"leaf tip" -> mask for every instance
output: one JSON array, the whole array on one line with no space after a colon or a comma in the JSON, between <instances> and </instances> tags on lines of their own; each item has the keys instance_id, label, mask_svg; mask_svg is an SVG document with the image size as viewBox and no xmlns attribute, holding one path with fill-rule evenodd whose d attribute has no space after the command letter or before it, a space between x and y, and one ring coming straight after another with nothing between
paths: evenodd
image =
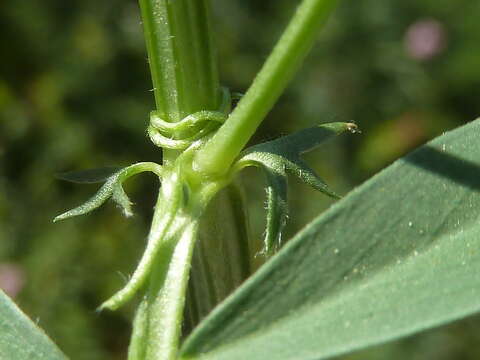
<instances>
[{"instance_id":1,"label":"leaf tip","mask_svg":"<svg viewBox=\"0 0 480 360\"><path fill-rule=\"evenodd\" d=\"M120 304L119 304L111 298L110 299L104 302L99 306L97 307L96 312L99 313L105 310L115 311L116 310L122 305Z\"/></svg>"},{"instance_id":2,"label":"leaf tip","mask_svg":"<svg viewBox=\"0 0 480 360\"><path fill-rule=\"evenodd\" d=\"M348 122L350 123L346 123L347 130L351 132L352 133L361 133L361 131L358 127L354 122Z\"/></svg>"},{"instance_id":3,"label":"leaf tip","mask_svg":"<svg viewBox=\"0 0 480 360\"><path fill-rule=\"evenodd\" d=\"M133 217L134 214L133 211L129 210L123 210L123 215L127 218L129 218Z\"/></svg>"},{"instance_id":4,"label":"leaf tip","mask_svg":"<svg viewBox=\"0 0 480 360\"><path fill-rule=\"evenodd\" d=\"M326 195L335 200L341 200L342 198L343 197L339 195L334 193L335 194L326 194Z\"/></svg>"},{"instance_id":5,"label":"leaf tip","mask_svg":"<svg viewBox=\"0 0 480 360\"><path fill-rule=\"evenodd\" d=\"M53 219L53 223L55 223L63 220L69 217L68 215L68 211L67 213L64 213L57 216Z\"/></svg>"},{"instance_id":6,"label":"leaf tip","mask_svg":"<svg viewBox=\"0 0 480 360\"><path fill-rule=\"evenodd\" d=\"M120 209L123 216L127 218L130 218L134 216L134 213L131 207L132 203L130 203L128 207L125 207L121 205L118 205L118 206Z\"/></svg>"}]
</instances>

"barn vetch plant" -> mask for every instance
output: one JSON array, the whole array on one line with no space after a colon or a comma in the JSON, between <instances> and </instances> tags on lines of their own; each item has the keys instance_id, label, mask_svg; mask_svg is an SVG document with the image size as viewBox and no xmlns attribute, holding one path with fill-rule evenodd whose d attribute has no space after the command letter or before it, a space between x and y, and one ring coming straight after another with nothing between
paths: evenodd
<instances>
[{"instance_id":1,"label":"barn vetch plant","mask_svg":"<svg viewBox=\"0 0 480 360\"><path fill-rule=\"evenodd\" d=\"M281 233L287 219L287 174L295 175L311 186L332 197L338 197L300 157L301 153L314 149L327 139L346 131L356 132L357 126L351 123L334 123L326 124L250 148L241 153L243 147L283 89L314 41L318 28L332 8L334 1L306 1L299 8L290 25L252 86L233 111L230 90L220 87L209 27L209 6L207 1L140 1L157 107L150 115L148 135L152 142L165 151L163 164L139 163L119 170L104 178L105 182L96 195L86 203L55 218L59 220L89 212L102 204L110 197L122 208L125 215L132 214L131 203L121 184L130 177L144 171L154 172L159 177L161 184L146 248L137 268L123 288L101 305L99 309L115 310L144 288L149 289L137 316L130 352L130 358L174 358L177 352L191 261L201 217L214 196L223 188L229 185L240 170L249 166L259 167L265 172L267 183L267 228L263 254L272 255L281 245ZM63 176L81 182L84 174L76 173ZM87 175L89 181L93 181L90 170Z\"/></svg>"},{"instance_id":2,"label":"barn vetch plant","mask_svg":"<svg viewBox=\"0 0 480 360\"><path fill-rule=\"evenodd\" d=\"M128 359L268 359L299 359L324 358L389 339L464 316L478 310L478 279L470 276L478 268L477 253L470 250L479 241L472 214L480 205L476 198L477 157L480 147L472 136L478 128L478 122L443 137L394 165L342 200L304 230L199 325L181 346L180 341L190 270L193 278L189 302L192 327L227 294L217 295L220 288L233 289L238 283L223 284L210 273L211 283L197 281L194 256L205 256L208 262L209 228L201 238L202 220L217 221L208 213L221 189L232 189L234 179L243 168L253 166L264 172L267 186L267 223L262 254L268 259L282 247L282 231L287 219L287 177L292 175L332 198L340 198L302 159L302 155L341 133L359 131L354 123L327 123L245 149L245 145L286 86L312 45L319 29L337 2L329 0L304 0L250 88L233 108L231 90L220 86L215 59L208 0L140 0L140 4L157 109L151 111L147 133L152 142L163 150L163 163L142 162L122 168L107 168L63 174L64 179L79 182L104 182L97 194L82 205L56 217L56 221L91 212L111 197L128 217L132 212L132 205L121 184L131 177L145 171L157 174L161 184L145 251L128 283L100 306L99 310L115 310L138 294L141 299L134 322ZM18 323L24 334L32 333L30 351L40 351L53 359L64 356L3 296L5 319L12 319L2 324L3 339L0 350L17 360L29 355L14 351L24 341L12 335L17 329L10 324ZM248 258L242 261L232 258L239 283L249 274ZM398 210L397 196L416 205ZM244 234L243 222L222 223ZM241 204L230 197L226 201L241 214ZM245 237L239 236L232 248L245 248ZM452 201L458 197L469 200L468 206ZM444 189L444 201L437 200L439 186ZM198 240L202 242L204 253L195 252ZM441 293L430 284L444 283ZM246 252L233 252L232 256L245 257ZM434 298L437 305L426 308ZM420 227L415 232L410 224Z\"/></svg>"}]
</instances>

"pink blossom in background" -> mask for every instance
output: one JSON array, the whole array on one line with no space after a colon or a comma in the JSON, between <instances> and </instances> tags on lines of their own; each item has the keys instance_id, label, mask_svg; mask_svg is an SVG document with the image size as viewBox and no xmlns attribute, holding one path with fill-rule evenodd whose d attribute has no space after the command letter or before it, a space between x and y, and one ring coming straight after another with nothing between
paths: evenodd
<instances>
[{"instance_id":1,"label":"pink blossom in background","mask_svg":"<svg viewBox=\"0 0 480 360\"><path fill-rule=\"evenodd\" d=\"M0 265L0 288L8 295L12 298L16 297L23 287L25 281L25 277L23 269L18 265L11 263L4 263Z\"/></svg>"},{"instance_id":2,"label":"pink blossom in background","mask_svg":"<svg viewBox=\"0 0 480 360\"><path fill-rule=\"evenodd\" d=\"M429 60L443 52L447 45L447 40L446 31L442 23L433 19L423 19L415 22L409 26L406 32L404 40L404 46L407 53L411 58L418 60Z\"/></svg>"}]
</instances>

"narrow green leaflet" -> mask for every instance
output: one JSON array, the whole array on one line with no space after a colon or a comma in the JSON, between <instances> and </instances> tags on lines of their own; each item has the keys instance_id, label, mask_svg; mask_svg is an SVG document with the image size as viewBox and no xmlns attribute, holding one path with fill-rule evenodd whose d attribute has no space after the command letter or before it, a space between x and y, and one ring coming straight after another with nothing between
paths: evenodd
<instances>
[{"instance_id":1,"label":"narrow green leaflet","mask_svg":"<svg viewBox=\"0 0 480 360\"><path fill-rule=\"evenodd\" d=\"M304 229L250 279L206 318L183 344L182 359L222 360L258 359L281 360L324 359L397 338L458 319L480 311L480 119L440 137L395 163L339 201Z\"/></svg>"},{"instance_id":2,"label":"narrow green leaflet","mask_svg":"<svg viewBox=\"0 0 480 360\"><path fill-rule=\"evenodd\" d=\"M119 182L119 174L117 173L108 179L105 183L95 195L88 200L83 204L60 215L54 218L54 222L77 216L86 214L96 209L102 205L112 196L115 185Z\"/></svg>"},{"instance_id":3,"label":"narrow green leaflet","mask_svg":"<svg viewBox=\"0 0 480 360\"><path fill-rule=\"evenodd\" d=\"M100 168L90 169L79 171L74 171L62 173L56 175L57 178L63 180L76 183L97 183L106 181L110 177L122 169L121 167L108 166Z\"/></svg>"},{"instance_id":4,"label":"narrow green leaflet","mask_svg":"<svg viewBox=\"0 0 480 360\"><path fill-rule=\"evenodd\" d=\"M287 188L287 177L285 172L277 172L265 166L264 171L266 175L267 183L267 207L267 216L264 246L263 252L268 255L278 250L282 244L282 232L286 224L288 215Z\"/></svg>"},{"instance_id":5,"label":"narrow green leaflet","mask_svg":"<svg viewBox=\"0 0 480 360\"><path fill-rule=\"evenodd\" d=\"M105 181L104 185L101 187L97 193L83 204L60 215L54 218L54 222L81 215L86 214L96 209L106 202L111 197L121 208L126 217L133 215L132 208L132 203L126 194L121 184L130 177L142 172L150 171L156 174L160 177L162 172L161 166L155 163L145 162L141 162L129 166L119 170L113 167L66 173L59 176L59 178L70 181L84 183L93 183Z\"/></svg>"},{"instance_id":6,"label":"narrow green leaflet","mask_svg":"<svg viewBox=\"0 0 480 360\"><path fill-rule=\"evenodd\" d=\"M48 337L45 333L32 322L8 297L4 292L0 290L0 359L11 360L66 360L67 358Z\"/></svg>"},{"instance_id":7,"label":"narrow green leaflet","mask_svg":"<svg viewBox=\"0 0 480 360\"><path fill-rule=\"evenodd\" d=\"M288 215L287 190L287 174L294 175L315 189L333 198L340 198L308 165L301 157L302 154L313 150L329 139L346 131L357 132L358 130L355 124L338 122L324 124L311 128L305 129L284 137L250 147L243 152L235 165L235 169L241 169L247 166L258 166L264 170L267 182L267 220L264 250L265 254L271 254L280 248L282 240L282 231L286 223Z\"/></svg>"}]
</instances>

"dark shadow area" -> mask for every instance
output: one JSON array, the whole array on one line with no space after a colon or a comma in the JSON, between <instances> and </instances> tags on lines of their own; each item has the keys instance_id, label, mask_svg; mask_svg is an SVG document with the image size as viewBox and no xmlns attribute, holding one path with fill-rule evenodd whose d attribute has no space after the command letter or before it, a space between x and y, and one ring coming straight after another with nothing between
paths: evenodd
<instances>
[{"instance_id":1,"label":"dark shadow area","mask_svg":"<svg viewBox=\"0 0 480 360\"><path fill-rule=\"evenodd\" d=\"M466 186L473 190L480 191L480 164L465 160L459 157L437 149L431 145L427 145L408 156L404 158L405 161L422 168L428 171L439 175Z\"/></svg>"}]
</instances>

